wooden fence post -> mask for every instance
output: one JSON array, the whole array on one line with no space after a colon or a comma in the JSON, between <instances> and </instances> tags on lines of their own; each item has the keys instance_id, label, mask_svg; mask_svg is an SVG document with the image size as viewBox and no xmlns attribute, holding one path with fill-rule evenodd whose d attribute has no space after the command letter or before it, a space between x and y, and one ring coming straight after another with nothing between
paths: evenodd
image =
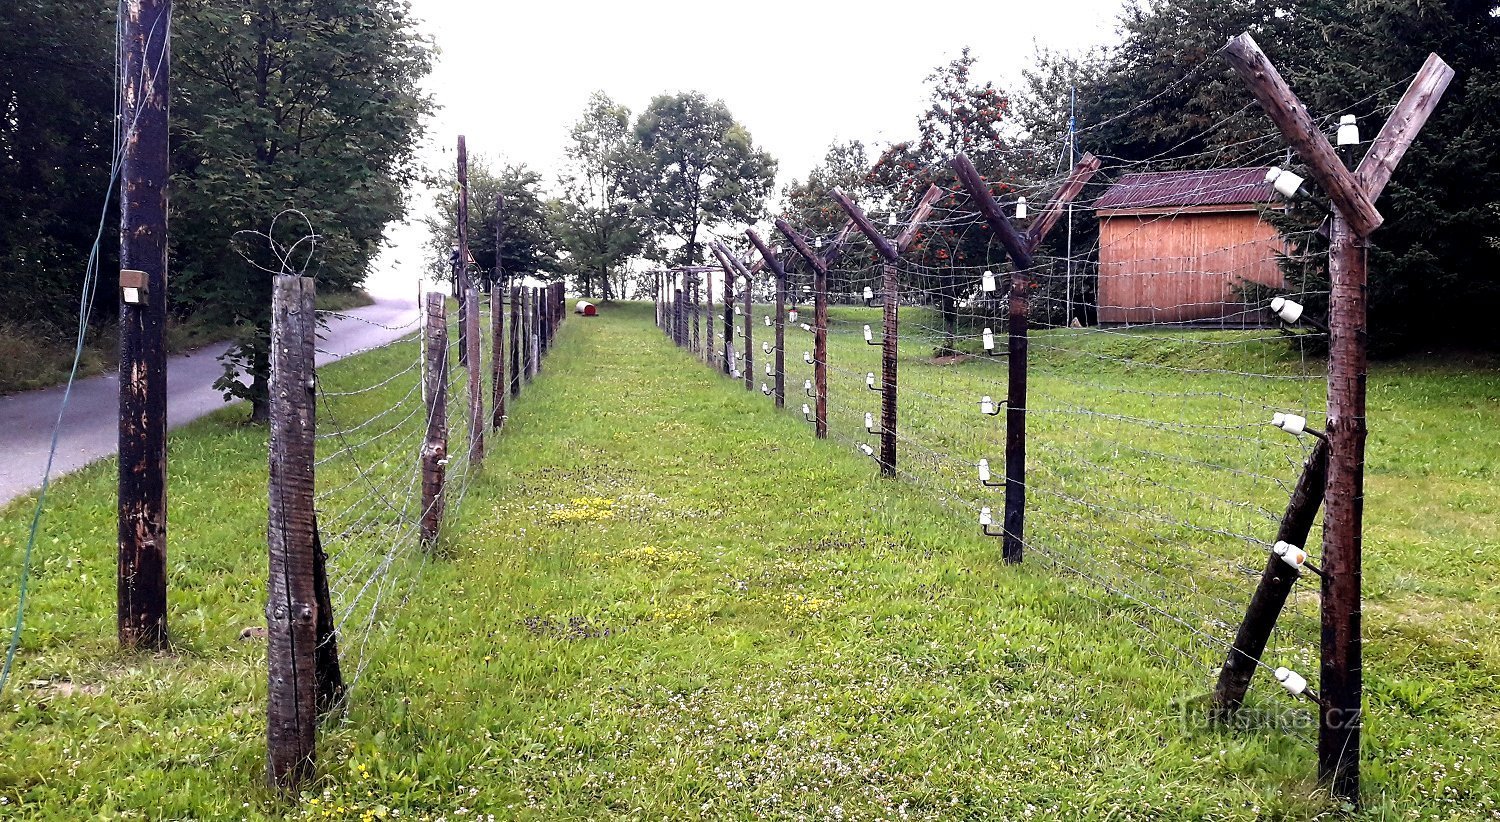
<instances>
[{"instance_id":1,"label":"wooden fence post","mask_svg":"<svg viewBox=\"0 0 1500 822\"><path fill-rule=\"evenodd\" d=\"M867 236L885 262L883 269L883 305L881 446L879 462L883 476L896 476L897 442L897 397L899 326L899 283L896 266L900 255L887 239L879 233L857 204L839 189L835 188L830 194L845 211L858 229Z\"/></svg>"},{"instance_id":2,"label":"wooden fence post","mask_svg":"<svg viewBox=\"0 0 1500 822\"><path fill-rule=\"evenodd\" d=\"M448 450L447 406L448 359L447 315L444 296L438 291L426 293L424 395L427 406L427 430L422 449L422 509L420 535L422 544L429 549L438 541L444 513L444 488Z\"/></svg>"},{"instance_id":3,"label":"wooden fence post","mask_svg":"<svg viewBox=\"0 0 1500 822\"><path fill-rule=\"evenodd\" d=\"M484 459L485 432L483 400L483 362L481 354L481 334L479 324L478 284L470 283L466 290L465 302L468 308L469 333L466 342L468 348L467 393L469 432L469 458L473 467L480 465Z\"/></svg>"},{"instance_id":4,"label":"wooden fence post","mask_svg":"<svg viewBox=\"0 0 1500 822\"><path fill-rule=\"evenodd\" d=\"M117 509L117 635L122 649L159 649L167 647L167 354L165 344L167 313L169 132L168 111L170 59L170 0L127 0L120 9L121 39L119 71L120 98L137 110L120 145L120 328Z\"/></svg>"},{"instance_id":5,"label":"wooden fence post","mask_svg":"<svg viewBox=\"0 0 1500 822\"><path fill-rule=\"evenodd\" d=\"M505 314L504 291L498 272L491 288L490 297L492 352L491 366L492 400L492 411L491 428L498 431L502 428L506 415L506 398L508 389L505 359Z\"/></svg>"},{"instance_id":6,"label":"wooden fence post","mask_svg":"<svg viewBox=\"0 0 1500 822\"><path fill-rule=\"evenodd\" d=\"M514 284L509 287L510 296L509 309L509 357L510 367L509 371L510 393L513 398L520 395L522 383L522 288Z\"/></svg>"},{"instance_id":7,"label":"wooden fence post","mask_svg":"<svg viewBox=\"0 0 1500 822\"><path fill-rule=\"evenodd\" d=\"M772 272L775 284L775 343L773 364L774 372L773 395L777 409L785 406L785 333L787 274L785 268L774 252L753 229L747 229L746 234L761 256L767 266Z\"/></svg>"},{"instance_id":8,"label":"wooden fence post","mask_svg":"<svg viewBox=\"0 0 1500 822\"><path fill-rule=\"evenodd\" d=\"M529 378L534 379L540 372L540 302L539 289L534 286L528 289L528 329L530 338L528 342L529 366Z\"/></svg>"},{"instance_id":9,"label":"wooden fence post","mask_svg":"<svg viewBox=\"0 0 1500 822\"><path fill-rule=\"evenodd\" d=\"M791 243L795 251L807 261L813 270L813 286L815 307L814 322L814 366L815 436L821 439L827 437L827 279L828 261L808 247L802 237L784 220L778 219L775 223L776 227Z\"/></svg>"},{"instance_id":10,"label":"wooden fence post","mask_svg":"<svg viewBox=\"0 0 1500 822\"><path fill-rule=\"evenodd\" d=\"M269 782L280 792L292 793L313 776L319 696L317 659L319 614L317 591L317 545L314 483L316 416L314 348L316 325L314 287L312 279L278 274L273 280L272 331L269 384L271 397L268 527L269 571L267 607L268 667L267 729Z\"/></svg>"},{"instance_id":11,"label":"wooden fence post","mask_svg":"<svg viewBox=\"0 0 1500 822\"><path fill-rule=\"evenodd\" d=\"M1348 170L1274 66L1247 33L1229 40L1222 52L1335 205L1330 232L1330 283L1327 435L1329 444L1322 559L1319 774L1335 795L1354 803L1359 802L1360 734L1362 723L1362 664L1361 607L1363 480L1365 451L1367 355L1366 294L1368 237L1384 220L1374 206L1399 161L1434 110L1454 73L1436 54L1430 55L1354 173Z\"/></svg>"},{"instance_id":12,"label":"wooden fence post","mask_svg":"<svg viewBox=\"0 0 1500 822\"><path fill-rule=\"evenodd\" d=\"M743 310L744 360L741 367L746 390L753 391L755 375L753 351L753 324L752 320L753 308L753 284L751 276L738 259L731 254L730 259L737 265L744 280L742 300Z\"/></svg>"},{"instance_id":13,"label":"wooden fence post","mask_svg":"<svg viewBox=\"0 0 1500 822\"><path fill-rule=\"evenodd\" d=\"M701 356L702 347L701 326L700 286L698 274L693 272L689 284L691 307L691 350L695 357Z\"/></svg>"},{"instance_id":14,"label":"wooden fence post","mask_svg":"<svg viewBox=\"0 0 1500 822\"><path fill-rule=\"evenodd\" d=\"M713 283L713 271L706 271L702 274L706 290L705 313L705 343L703 351L703 358L705 363L712 367L716 349L715 342L715 316L714 312L715 298Z\"/></svg>"}]
</instances>

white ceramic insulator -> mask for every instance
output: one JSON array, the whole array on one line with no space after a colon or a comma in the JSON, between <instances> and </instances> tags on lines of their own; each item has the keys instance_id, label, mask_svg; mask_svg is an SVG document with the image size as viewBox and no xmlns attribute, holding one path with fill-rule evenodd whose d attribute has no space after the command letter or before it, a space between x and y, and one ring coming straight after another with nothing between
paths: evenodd
<instances>
[{"instance_id":1,"label":"white ceramic insulator","mask_svg":"<svg viewBox=\"0 0 1500 822\"><path fill-rule=\"evenodd\" d=\"M804 351L804 362L809 365L814 364L814 361L811 352Z\"/></svg>"},{"instance_id":2,"label":"white ceramic insulator","mask_svg":"<svg viewBox=\"0 0 1500 822\"><path fill-rule=\"evenodd\" d=\"M988 415L993 415L996 411L995 405L992 398L989 396L983 396L980 403L981 412Z\"/></svg>"},{"instance_id":3,"label":"white ceramic insulator","mask_svg":"<svg viewBox=\"0 0 1500 822\"><path fill-rule=\"evenodd\" d=\"M811 380L805 380L804 385L804 391L811 391L813 388L813 384Z\"/></svg>"},{"instance_id":4,"label":"white ceramic insulator","mask_svg":"<svg viewBox=\"0 0 1500 822\"><path fill-rule=\"evenodd\" d=\"M764 315L764 324L766 327L770 327L773 325L772 318L768 315Z\"/></svg>"},{"instance_id":5,"label":"white ceramic insulator","mask_svg":"<svg viewBox=\"0 0 1500 822\"><path fill-rule=\"evenodd\" d=\"M874 299L874 293L872 287L865 287L863 290L863 298L868 301Z\"/></svg>"},{"instance_id":6,"label":"white ceramic insulator","mask_svg":"<svg viewBox=\"0 0 1500 822\"><path fill-rule=\"evenodd\" d=\"M768 342L764 342L762 347L764 353L768 354L772 353L772 345Z\"/></svg>"},{"instance_id":7,"label":"white ceramic insulator","mask_svg":"<svg viewBox=\"0 0 1500 822\"><path fill-rule=\"evenodd\" d=\"M1027 202L1025 197L1023 196L1017 198L1015 213L1016 219L1023 220L1027 218L1028 214Z\"/></svg>"},{"instance_id":8,"label":"white ceramic insulator","mask_svg":"<svg viewBox=\"0 0 1500 822\"><path fill-rule=\"evenodd\" d=\"M875 386L875 374L872 372L867 372L867 376L866 381L867 387L873 389Z\"/></svg>"},{"instance_id":9,"label":"white ceramic insulator","mask_svg":"<svg viewBox=\"0 0 1500 822\"><path fill-rule=\"evenodd\" d=\"M766 376L775 376L774 363L767 363L766 368Z\"/></svg>"},{"instance_id":10,"label":"white ceramic insulator","mask_svg":"<svg viewBox=\"0 0 1500 822\"><path fill-rule=\"evenodd\" d=\"M995 344L994 334L991 328L984 328L982 334L983 347L985 351L990 351L994 350Z\"/></svg>"},{"instance_id":11,"label":"white ceramic insulator","mask_svg":"<svg viewBox=\"0 0 1500 822\"><path fill-rule=\"evenodd\" d=\"M1299 303L1284 297L1276 297L1271 300L1271 309L1281 320L1289 324L1295 324L1301 318L1305 308Z\"/></svg>"},{"instance_id":12,"label":"white ceramic insulator","mask_svg":"<svg viewBox=\"0 0 1500 822\"><path fill-rule=\"evenodd\" d=\"M734 306L734 314L737 316L742 315L742 310L740 306Z\"/></svg>"},{"instance_id":13,"label":"white ceramic insulator","mask_svg":"<svg viewBox=\"0 0 1500 822\"><path fill-rule=\"evenodd\" d=\"M798 310L793 309L788 312L788 318L789 322L796 323L798 322L800 316Z\"/></svg>"},{"instance_id":14,"label":"white ceramic insulator","mask_svg":"<svg viewBox=\"0 0 1500 822\"><path fill-rule=\"evenodd\" d=\"M978 464L978 469L979 477L981 482L989 482L991 479L991 471L989 463L987 459L981 459Z\"/></svg>"},{"instance_id":15,"label":"white ceramic insulator","mask_svg":"<svg viewBox=\"0 0 1500 822\"><path fill-rule=\"evenodd\" d=\"M823 241L821 237L817 237L814 241L814 248L822 249L823 245Z\"/></svg>"},{"instance_id":16,"label":"white ceramic insulator","mask_svg":"<svg viewBox=\"0 0 1500 822\"><path fill-rule=\"evenodd\" d=\"M800 326L803 331L807 332L811 332L812 330L811 326L806 323L801 323Z\"/></svg>"},{"instance_id":17,"label":"white ceramic insulator","mask_svg":"<svg viewBox=\"0 0 1500 822\"><path fill-rule=\"evenodd\" d=\"M805 403L802 406L802 412L804 416L810 416L811 412L810 406Z\"/></svg>"},{"instance_id":18,"label":"white ceramic insulator","mask_svg":"<svg viewBox=\"0 0 1500 822\"><path fill-rule=\"evenodd\" d=\"M1306 692L1308 684L1305 678L1296 672L1284 667L1278 667L1274 673L1275 677L1287 691L1295 696L1301 696Z\"/></svg>"},{"instance_id":19,"label":"white ceramic insulator","mask_svg":"<svg viewBox=\"0 0 1500 822\"><path fill-rule=\"evenodd\" d=\"M866 444L861 444L859 447L862 452L867 456L874 457L874 450L870 445Z\"/></svg>"},{"instance_id":20,"label":"white ceramic insulator","mask_svg":"<svg viewBox=\"0 0 1500 822\"><path fill-rule=\"evenodd\" d=\"M1286 432L1295 435L1301 435L1306 429L1307 421L1305 417L1295 414L1279 412L1273 415L1272 424Z\"/></svg>"},{"instance_id":21,"label":"white ceramic insulator","mask_svg":"<svg viewBox=\"0 0 1500 822\"><path fill-rule=\"evenodd\" d=\"M1290 199L1296 196L1304 182L1304 178L1292 172L1272 166L1268 171L1265 178L1267 182L1272 183L1274 190L1284 198Z\"/></svg>"},{"instance_id":22,"label":"white ceramic insulator","mask_svg":"<svg viewBox=\"0 0 1500 822\"><path fill-rule=\"evenodd\" d=\"M1300 571L1306 563L1306 553L1299 547L1283 541L1277 541L1273 547L1273 552L1286 564Z\"/></svg>"},{"instance_id":23,"label":"white ceramic insulator","mask_svg":"<svg viewBox=\"0 0 1500 822\"><path fill-rule=\"evenodd\" d=\"M872 433L875 425L874 420L873 413L867 412L865 415L865 426L868 431Z\"/></svg>"},{"instance_id":24,"label":"white ceramic insulator","mask_svg":"<svg viewBox=\"0 0 1500 822\"><path fill-rule=\"evenodd\" d=\"M985 292L994 292L997 290L996 277L993 271L983 271L982 280L982 290Z\"/></svg>"},{"instance_id":25,"label":"white ceramic insulator","mask_svg":"<svg viewBox=\"0 0 1500 822\"><path fill-rule=\"evenodd\" d=\"M763 382L762 387L761 386L763 394L768 395L772 393L771 389L768 384L764 383Z\"/></svg>"},{"instance_id":26,"label":"white ceramic insulator","mask_svg":"<svg viewBox=\"0 0 1500 822\"><path fill-rule=\"evenodd\" d=\"M1335 143L1339 146L1359 145L1360 141L1360 135L1355 114L1341 116Z\"/></svg>"},{"instance_id":27,"label":"white ceramic insulator","mask_svg":"<svg viewBox=\"0 0 1500 822\"><path fill-rule=\"evenodd\" d=\"M741 378L742 374L739 369L733 369L731 373L733 378L737 379Z\"/></svg>"},{"instance_id":28,"label":"white ceramic insulator","mask_svg":"<svg viewBox=\"0 0 1500 822\"><path fill-rule=\"evenodd\" d=\"M873 334L870 325L864 325L863 330L865 341L869 342L873 341Z\"/></svg>"},{"instance_id":29,"label":"white ceramic insulator","mask_svg":"<svg viewBox=\"0 0 1500 822\"><path fill-rule=\"evenodd\" d=\"M987 507L983 507L980 512L979 517L979 524L983 527L993 526L993 520L991 508Z\"/></svg>"}]
</instances>

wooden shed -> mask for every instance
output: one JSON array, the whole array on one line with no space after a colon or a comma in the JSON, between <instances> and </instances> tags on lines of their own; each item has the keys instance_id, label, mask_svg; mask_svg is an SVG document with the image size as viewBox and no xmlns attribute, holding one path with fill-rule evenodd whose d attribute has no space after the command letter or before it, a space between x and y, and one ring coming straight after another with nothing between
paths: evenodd
<instances>
[{"instance_id":1,"label":"wooden shed","mask_svg":"<svg viewBox=\"0 0 1500 822\"><path fill-rule=\"evenodd\" d=\"M1166 323L1229 327L1262 325L1265 311L1245 303L1241 287L1248 281L1275 287L1286 286L1276 256L1286 248L1276 229L1260 218L1261 208L1277 199L1263 167L1126 174L1095 202L1100 223L1098 295L1098 322L1103 325Z\"/></svg>"}]
</instances>

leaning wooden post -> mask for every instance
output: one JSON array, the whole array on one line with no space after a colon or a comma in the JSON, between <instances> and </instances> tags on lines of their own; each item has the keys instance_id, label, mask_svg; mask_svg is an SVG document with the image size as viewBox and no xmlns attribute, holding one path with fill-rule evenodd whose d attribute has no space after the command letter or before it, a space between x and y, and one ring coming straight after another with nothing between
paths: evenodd
<instances>
[{"instance_id":1,"label":"leaning wooden post","mask_svg":"<svg viewBox=\"0 0 1500 822\"><path fill-rule=\"evenodd\" d=\"M857 204L838 188L830 193L858 229L869 239L885 262L883 269L882 377L881 388L882 403L880 464L882 476L896 475L897 383L897 363L899 339L899 283L896 266L900 255L887 239L879 233Z\"/></svg>"},{"instance_id":2,"label":"leaning wooden post","mask_svg":"<svg viewBox=\"0 0 1500 822\"><path fill-rule=\"evenodd\" d=\"M1275 624L1301 573L1273 553L1269 558L1219 675L1212 699L1211 714L1220 719L1231 719L1242 705L1250 683ZM1279 527L1276 540L1301 548L1305 547L1324 497L1328 463L1328 441L1319 439L1306 460Z\"/></svg>"},{"instance_id":3,"label":"leaning wooden post","mask_svg":"<svg viewBox=\"0 0 1500 822\"><path fill-rule=\"evenodd\" d=\"M319 617L316 590L317 541L314 502L314 477L316 434L315 365L315 293L312 279L278 274L273 281L271 354L269 382L271 405L268 526L269 578L266 612L268 647L268 775L273 787L284 793L292 793L313 776L318 708L317 655Z\"/></svg>"},{"instance_id":4,"label":"leaning wooden post","mask_svg":"<svg viewBox=\"0 0 1500 822\"><path fill-rule=\"evenodd\" d=\"M1334 795L1356 804L1359 800L1360 733L1362 722L1362 671L1361 602L1363 484L1366 419L1367 344L1366 293L1368 237L1383 221L1374 205L1397 164L1437 104L1454 73L1439 57L1431 54L1354 173L1348 172L1298 99L1248 33L1227 42L1223 53L1335 205L1330 234L1330 285L1327 437L1329 441L1322 558L1319 773Z\"/></svg>"},{"instance_id":5,"label":"leaning wooden post","mask_svg":"<svg viewBox=\"0 0 1500 822\"><path fill-rule=\"evenodd\" d=\"M747 229L746 234L772 273L775 285L774 370L774 380L773 393L776 408L783 408L785 404L785 334L787 275L785 268L776 255L774 249L768 246L754 229Z\"/></svg>"},{"instance_id":6,"label":"leaning wooden post","mask_svg":"<svg viewBox=\"0 0 1500 822\"><path fill-rule=\"evenodd\" d=\"M522 289L517 285L511 285L509 289L510 296L509 305L509 371L510 393L512 397L519 396L522 384L522 342L521 338L522 322Z\"/></svg>"},{"instance_id":7,"label":"leaning wooden post","mask_svg":"<svg viewBox=\"0 0 1500 822\"><path fill-rule=\"evenodd\" d=\"M430 549L438 541L444 512L444 488L448 449L447 436L448 337L445 298L440 292L433 291L426 294L424 395L427 407L427 431L421 452L422 462L422 510L420 524L421 544Z\"/></svg>"}]
</instances>

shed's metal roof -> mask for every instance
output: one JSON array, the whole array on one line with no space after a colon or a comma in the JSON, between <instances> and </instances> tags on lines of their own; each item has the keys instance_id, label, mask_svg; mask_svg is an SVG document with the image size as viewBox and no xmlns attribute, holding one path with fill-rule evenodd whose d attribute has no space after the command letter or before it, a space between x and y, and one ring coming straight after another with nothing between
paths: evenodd
<instances>
[{"instance_id":1,"label":"shed's metal roof","mask_svg":"<svg viewBox=\"0 0 1500 822\"><path fill-rule=\"evenodd\" d=\"M1271 183L1265 181L1266 167L1171 171L1127 174L1104 192L1094 204L1097 209L1132 209L1254 204L1272 202L1276 197Z\"/></svg>"}]
</instances>

